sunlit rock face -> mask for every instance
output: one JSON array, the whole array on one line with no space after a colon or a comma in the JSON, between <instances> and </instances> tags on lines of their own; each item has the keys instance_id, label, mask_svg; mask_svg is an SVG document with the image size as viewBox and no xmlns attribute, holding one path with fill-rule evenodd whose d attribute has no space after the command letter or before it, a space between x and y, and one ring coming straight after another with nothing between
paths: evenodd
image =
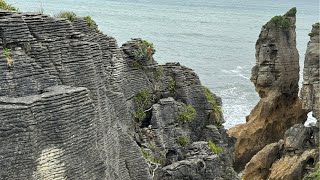
<instances>
[{"instance_id":1,"label":"sunlit rock face","mask_svg":"<svg viewBox=\"0 0 320 180\"><path fill-rule=\"evenodd\" d=\"M259 151L266 145L270 143L276 142L283 137L285 131L294 124L303 122L306 118L306 113L302 108L302 102L298 97L299 65L299 56L296 47L296 28L295 24L296 22L295 9L292 9L282 16L276 16L263 26L256 44L256 65L253 67L251 80L254 84L256 89L261 99L247 118L247 122L230 129L229 134L237 138L235 154L235 165L238 170L243 169L246 163Z\"/></svg>"}]
</instances>

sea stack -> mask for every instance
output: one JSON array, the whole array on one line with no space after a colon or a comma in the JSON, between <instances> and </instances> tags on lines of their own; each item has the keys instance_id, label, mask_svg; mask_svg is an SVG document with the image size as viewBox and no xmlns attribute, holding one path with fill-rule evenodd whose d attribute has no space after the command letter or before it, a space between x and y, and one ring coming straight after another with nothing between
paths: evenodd
<instances>
[{"instance_id":1,"label":"sea stack","mask_svg":"<svg viewBox=\"0 0 320 180\"><path fill-rule=\"evenodd\" d=\"M296 16L296 9L292 8L284 16L276 16L263 26L256 44L256 65L253 67L251 79L261 99L247 118L246 123L234 127L229 130L229 134L237 138L235 150L235 168L239 170L243 169L246 163L259 151L266 145L277 141L282 138L286 130L294 124L303 122L306 118L306 112L302 108L302 103L298 96L299 86L298 88L299 74L299 57L296 45L296 34L295 30Z\"/></svg>"}]
</instances>

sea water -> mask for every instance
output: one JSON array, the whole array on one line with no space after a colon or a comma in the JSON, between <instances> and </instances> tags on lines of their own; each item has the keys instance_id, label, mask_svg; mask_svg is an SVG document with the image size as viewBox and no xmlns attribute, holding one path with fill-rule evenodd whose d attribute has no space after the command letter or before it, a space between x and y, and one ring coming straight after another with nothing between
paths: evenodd
<instances>
[{"instance_id":1,"label":"sea water","mask_svg":"<svg viewBox=\"0 0 320 180\"><path fill-rule=\"evenodd\" d=\"M62 0L6 0L11 4L18 7L20 11L29 11L38 12L43 9L44 13L53 15L63 11L72 11L81 16L90 15L97 23L101 31L116 38L119 46L131 38L140 37L154 43L156 51L155 58L161 64L168 62L178 62L195 70L202 82L206 86L223 99L223 110L226 121L225 125L228 129L236 124L245 122L245 118L257 103L259 99L250 80L251 69L255 63L255 44L262 26L274 16L283 14L292 7L297 7L297 45L300 56L300 66L302 70L307 43L309 39L308 34L311 29L311 25L319 20L319 0L213 0Z\"/></svg>"}]
</instances>

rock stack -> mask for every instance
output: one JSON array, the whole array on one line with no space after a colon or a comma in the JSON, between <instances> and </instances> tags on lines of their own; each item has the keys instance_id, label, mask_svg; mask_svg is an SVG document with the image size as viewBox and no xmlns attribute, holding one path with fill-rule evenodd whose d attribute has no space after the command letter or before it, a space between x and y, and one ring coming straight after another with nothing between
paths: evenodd
<instances>
[{"instance_id":1,"label":"rock stack","mask_svg":"<svg viewBox=\"0 0 320 180\"><path fill-rule=\"evenodd\" d=\"M232 167L232 155L233 139L228 137L221 123L223 119L220 98L204 89L197 76L192 70L177 63L169 63L165 65L158 65L152 56L153 52L152 45L140 39L132 39L119 48L115 39L99 32L95 23L87 22L87 18L75 18L72 22L63 18L57 18L37 13L25 13L5 11L1 10L0 15L0 154L0 179L105 179L109 180L152 179L182 179L186 177L190 179L239 179ZM141 49L144 45L148 49ZM136 59L139 55L143 59Z\"/></svg>"}]
</instances>

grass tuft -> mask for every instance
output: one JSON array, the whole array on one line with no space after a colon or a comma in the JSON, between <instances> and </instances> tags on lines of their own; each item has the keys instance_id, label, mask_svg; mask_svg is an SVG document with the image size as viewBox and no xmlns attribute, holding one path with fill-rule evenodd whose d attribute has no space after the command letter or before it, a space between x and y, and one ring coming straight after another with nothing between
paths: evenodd
<instances>
[{"instance_id":1,"label":"grass tuft","mask_svg":"<svg viewBox=\"0 0 320 180\"><path fill-rule=\"evenodd\" d=\"M219 155L222 151L222 148L218 146L216 146L210 139L208 142L208 145L211 151L214 152L214 153Z\"/></svg>"},{"instance_id":2,"label":"grass tuft","mask_svg":"<svg viewBox=\"0 0 320 180\"><path fill-rule=\"evenodd\" d=\"M55 16L55 17L60 18L64 18L70 21L70 22L74 22L77 16L74 12L68 11L62 11L56 15Z\"/></svg>"},{"instance_id":3,"label":"grass tuft","mask_svg":"<svg viewBox=\"0 0 320 180\"><path fill-rule=\"evenodd\" d=\"M180 146L185 147L188 143L189 145L189 138L185 136L179 136L176 140L176 141Z\"/></svg>"},{"instance_id":4,"label":"grass tuft","mask_svg":"<svg viewBox=\"0 0 320 180\"><path fill-rule=\"evenodd\" d=\"M0 0L0 9L12 11L18 11L18 9L10 4L9 4L4 0Z\"/></svg>"},{"instance_id":5,"label":"grass tuft","mask_svg":"<svg viewBox=\"0 0 320 180\"><path fill-rule=\"evenodd\" d=\"M183 104L183 105L179 110L178 117L179 121L185 122L189 122L193 120L194 119L196 115L196 111L194 107L192 105L188 104Z\"/></svg>"}]
</instances>

